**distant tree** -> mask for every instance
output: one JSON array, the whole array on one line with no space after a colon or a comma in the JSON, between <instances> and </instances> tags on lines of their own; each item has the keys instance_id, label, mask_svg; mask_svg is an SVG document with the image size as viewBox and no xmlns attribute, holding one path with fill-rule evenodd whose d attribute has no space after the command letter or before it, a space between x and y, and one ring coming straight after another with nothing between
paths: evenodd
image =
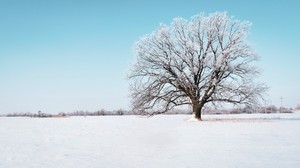
<instances>
[{"instance_id":1,"label":"distant tree","mask_svg":"<svg viewBox=\"0 0 300 168\"><path fill-rule=\"evenodd\" d=\"M300 110L300 102L296 107L295 109L298 110Z\"/></svg>"},{"instance_id":2,"label":"distant tree","mask_svg":"<svg viewBox=\"0 0 300 168\"><path fill-rule=\"evenodd\" d=\"M247 114L251 113L254 113L256 111L255 108L255 107L247 105L240 111L243 113L249 113Z\"/></svg>"},{"instance_id":3,"label":"distant tree","mask_svg":"<svg viewBox=\"0 0 300 168\"><path fill-rule=\"evenodd\" d=\"M97 115L99 116L102 115L100 116L105 115L106 111L103 109L99 110L101 111L97 111Z\"/></svg>"},{"instance_id":4,"label":"distant tree","mask_svg":"<svg viewBox=\"0 0 300 168\"><path fill-rule=\"evenodd\" d=\"M271 105L267 107L266 108L266 112L269 113L275 113L279 110L278 109L275 105Z\"/></svg>"},{"instance_id":5,"label":"distant tree","mask_svg":"<svg viewBox=\"0 0 300 168\"><path fill-rule=\"evenodd\" d=\"M191 105L196 119L200 120L203 107L208 103L217 104L226 102L236 104L244 104L248 105L257 104L266 90L265 84L256 84L253 79L260 73L252 63L257 60L257 56L245 40L248 34L250 23L246 21L240 21L228 16L225 11L221 13L217 12L207 16L200 14L192 17L190 21L182 18L175 18L170 26L162 24L159 28L152 33L144 36L134 46L137 58L130 71L129 76L133 109L139 114L146 115L152 115L164 113L176 106L185 105Z\"/></svg>"},{"instance_id":6,"label":"distant tree","mask_svg":"<svg viewBox=\"0 0 300 168\"><path fill-rule=\"evenodd\" d=\"M68 115L64 112L60 112L58 115L59 116L61 116L64 117Z\"/></svg>"},{"instance_id":7,"label":"distant tree","mask_svg":"<svg viewBox=\"0 0 300 168\"><path fill-rule=\"evenodd\" d=\"M124 115L125 111L121 109L120 109L116 111L116 114L119 115Z\"/></svg>"}]
</instances>

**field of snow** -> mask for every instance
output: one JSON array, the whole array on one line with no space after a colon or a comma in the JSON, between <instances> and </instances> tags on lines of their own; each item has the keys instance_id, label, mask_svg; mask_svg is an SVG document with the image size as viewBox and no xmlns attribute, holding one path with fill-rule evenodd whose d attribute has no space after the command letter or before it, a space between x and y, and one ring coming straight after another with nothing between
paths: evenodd
<instances>
[{"instance_id":1,"label":"field of snow","mask_svg":"<svg viewBox=\"0 0 300 168\"><path fill-rule=\"evenodd\" d=\"M64 118L0 118L0 168L7 168L92 168L96 167L107 168L197 168L201 167L226 168L257 168L290 168L299 167L300 163L300 113L292 114L275 114L263 115L259 114L247 115L204 115L204 122L189 122L190 115L162 115L149 118L144 118L133 116L74 117Z\"/></svg>"}]
</instances>

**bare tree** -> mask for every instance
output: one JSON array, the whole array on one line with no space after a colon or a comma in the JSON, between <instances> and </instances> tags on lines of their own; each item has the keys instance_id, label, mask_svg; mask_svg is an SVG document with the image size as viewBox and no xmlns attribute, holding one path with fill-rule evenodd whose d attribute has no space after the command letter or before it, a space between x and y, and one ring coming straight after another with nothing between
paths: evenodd
<instances>
[{"instance_id":1,"label":"bare tree","mask_svg":"<svg viewBox=\"0 0 300 168\"><path fill-rule=\"evenodd\" d=\"M193 16L189 21L182 18L175 18L170 26L161 24L159 28L152 33L145 36L135 43L135 51L136 59L129 74L129 79L131 82L131 88L132 103L134 110L140 114L152 115L163 113L177 106L184 105L191 105L193 109L193 113L197 119L201 120L201 111L205 104L210 103L214 105L225 102L229 103L250 105L258 102L266 88L263 84L255 84L253 79L259 74L258 69L251 63L257 60L257 56L245 40L250 26L250 22L236 20L232 17L228 17L226 12L217 12L207 16L200 14Z\"/></svg>"},{"instance_id":2,"label":"bare tree","mask_svg":"<svg viewBox=\"0 0 300 168\"><path fill-rule=\"evenodd\" d=\"M296 105L298 106L295 107L296 110L300 110L300 103Z\"/></svg>"}]
</instances>

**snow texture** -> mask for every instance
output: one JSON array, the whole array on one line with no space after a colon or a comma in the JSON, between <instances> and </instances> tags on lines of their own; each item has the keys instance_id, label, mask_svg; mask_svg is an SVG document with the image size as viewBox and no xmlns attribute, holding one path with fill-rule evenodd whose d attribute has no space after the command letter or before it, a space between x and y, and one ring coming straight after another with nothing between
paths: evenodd
<instances>
[{"instance_id":1,"label":"snow texture","mask_svg":"<svg viewBox=\"0 0 300 168\"><path fill-rule=\"evenodd\" d=\"M300 149L300 113L292 114L250 115L203 115L204 121L200 122L195 121L187 122L192 117L188 115L162 115L149 118L142 118L135 116L76 117L64 118L0 118L0 168L55 168L59 167L68 168L91 168L95 167L108 168L159 168L163 167L182 168L204 167L225 168L241 167L246 168L254 168L258 167L265 168L299 167L300 163L299 153Z\"/></svg>"}]
</instances>

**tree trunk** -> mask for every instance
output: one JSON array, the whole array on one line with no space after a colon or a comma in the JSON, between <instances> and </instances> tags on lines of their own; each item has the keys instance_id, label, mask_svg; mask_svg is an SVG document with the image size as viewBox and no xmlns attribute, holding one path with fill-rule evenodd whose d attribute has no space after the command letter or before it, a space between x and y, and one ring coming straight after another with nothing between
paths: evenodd
<instances>
[{"instance_id":1,"label":"tree trunk","mask_svg":"<svg viewBox=\"0 0 300 168\"><path fill-rule=\"evenodd\" d=\"M196 119L201 120L202 120L201 115L201 111L203 106L202 106L198 104L194 104L193 107L193 114L194 114Z\"/></svg>"}]
</instances>

